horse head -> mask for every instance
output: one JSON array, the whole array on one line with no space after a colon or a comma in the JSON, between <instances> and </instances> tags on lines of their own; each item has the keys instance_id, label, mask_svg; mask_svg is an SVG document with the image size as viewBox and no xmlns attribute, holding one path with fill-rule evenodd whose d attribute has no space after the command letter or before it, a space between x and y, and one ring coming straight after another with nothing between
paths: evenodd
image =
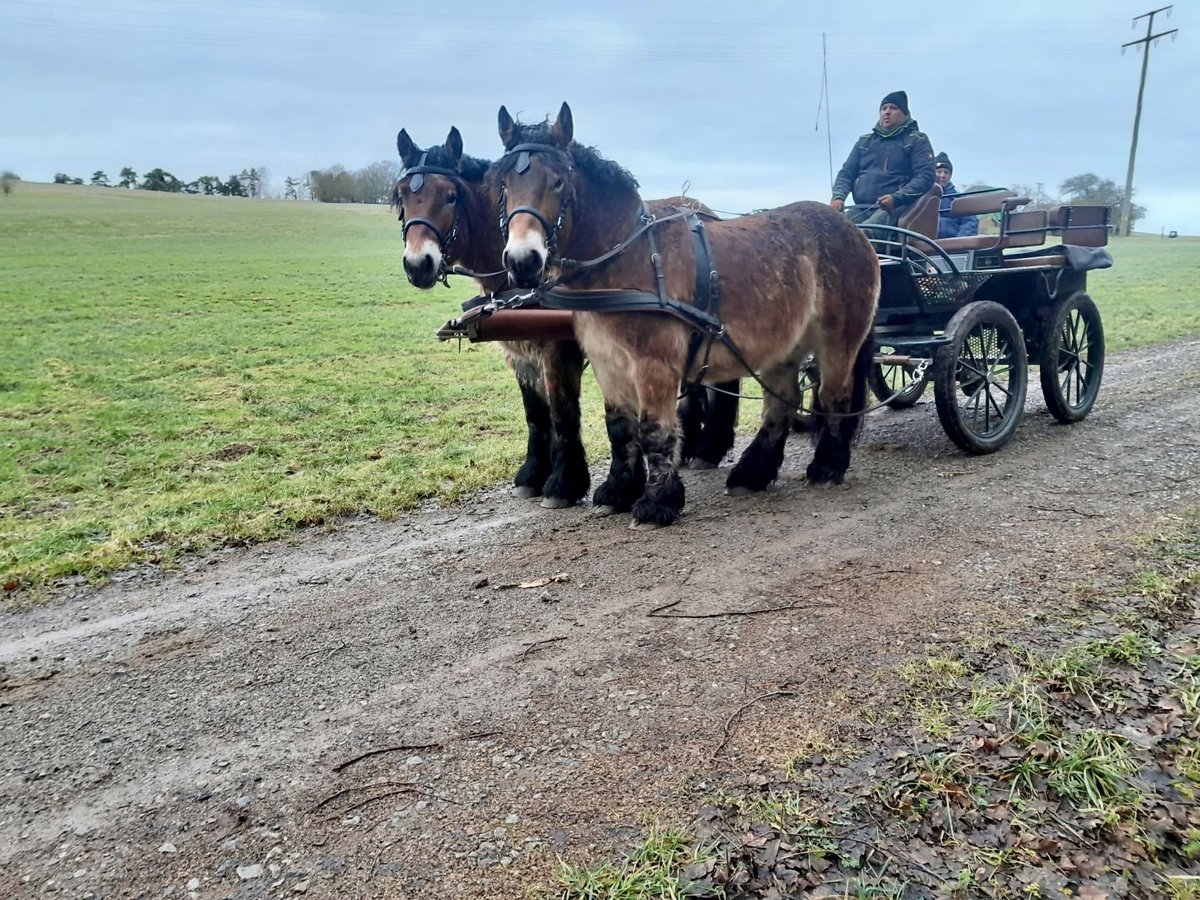
<instances>
[{"instance_id":1,"label":"horse head","mask_svg":"<svg viewBox=\"0 0 1200 900\"><path fill-rule=\"evenodd\" d=\"M403 265L408 280L417 288L429 288L445 275L454 253L461 251L459 236L463 224L460 209L465 189L462 178L464 158L461 134L452 126L444 145L422 150L415 145L404 129L397 135L397 146L404 168L392 191L392 204L399 208L405 246Z\"/></svg>"},{"instance_id":2,"label":"horse head","mask_svg":"<svg viewBox=\"0 0 1200 900\"><path fill-rule=\"evenodd\" d=\"M521 288L533 287L543 279L548 265L552 264L559 244L569 237L574 196L570 150L573 137L573 124L570 107L564 102L554 123L524 124L514 121L504 106L500 108L498 117L499 131L506 154L492 166L487 179L489 196L498 209L505 242L503 260L511 280Z\"/></svg>"}]
</instances>

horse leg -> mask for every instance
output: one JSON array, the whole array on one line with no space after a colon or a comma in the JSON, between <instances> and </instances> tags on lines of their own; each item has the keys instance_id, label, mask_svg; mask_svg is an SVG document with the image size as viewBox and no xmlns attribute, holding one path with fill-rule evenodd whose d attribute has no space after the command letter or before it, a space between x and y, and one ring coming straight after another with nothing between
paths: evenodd
<instances>
[{"instance_id":1,"label":"horse leg","mask_svg":"<svg viewBox=\"0 0 1200 900\"><path fill-rule=\"evenodd\" d=\"M709 393L703 385L691 384L677 406L681 429L681 463L686 465L693 460L701 443L703 424L709 413Z\"/></svg>"},{"instance_id":2,"label":"horse leg","mask_svg":"<svg viewBox=\"0 0 1200 900\"><path fill-rule=\"evenodd\" d=\"M695 469L716 468L734 444L738 407L739 382L735 380L716 384L717 391L707 387L708 403L702 432L693 455L691 467Z\"/></svg>"},{"instance_id":3,"label":"horse leg","mask_svg":"<svg viewBox=\"0 0 1200 900\"><path fill-rule=\"evenodd\" d=\"M678 519L684 507L685 487L678 474L678 457L680 441L679 426L676 417L672 415L664 421L643 416L639 422L638 435L648 470L644 493L632 506L632 527L639 529L651 529L671 524Z\"/></svg>"},{"instance_id":4,"label":"horse leg","mask_svg":"<svg viewBox=\"0 0 1200 900\"><path fill-rule=\"evenodd\" d=\"M842 483L850 462L851 446L859 431L867 403L867 377L874 360L874 340L868 335L852 360L848 355L828 354L832 359L819 357L820 383L815 402L815 436L816 448L813 459L807 468L806 475L810 483ZM840 414L832 417L826 413Z\"/></svg>"},{"instance_id":5,"label":"horse leg","mask_svg":"<svg viewBox=\"0 0 1200 900\"><path fill-rule=\"evenodd\" d=\"M636 422L628 412L606 405L605 421L611 449L611 460L608 476L601 486L594 492L593 501L595 512L600 515L608 515L618 512L627 512L633 507L635 500L642 495L646 481L646 473L637 436Z\"/></svg>"},{"instance_id":6,"label":"horse leg","mask_svg":"<svg viewBox=\"0 0 1200 900\"><path fill-rule=\"evenodd\" d=\"M763 416L759 431L731 471L726 482L727 493L734 495L765 490L776 478L783 461L786 442L800 397L798 378L799 360L788 360L761 374L764 390L764 405Z\"/></svg>"},{"instance_id":7,"label":"horse leg","mask_svg":"<svg viewBox=\"0 0 1200 900\"><path fill-rule=\"evenodd\" d=\"M515 495L522 498L530 498L540 496L550 468L550 449L552 430L550 411L544 391L544 381L540 364L525 358L512 357L511 361L521 393L528 433L526 459L514 477Z\"/></svg>"},{"instance_id":8,"label":"horse leg","mask_svg":"<svg viewBox=\"0 0 1200 900\"><path fill-rule=\"evenodd\" d=\"M581 436L580 385L584 364L583 354L579 344L572 342L558 342L546 346L543 358L545 392L549 402L549 415L552 428L551 457L551 472L544 485L542 506L548 508L560 508L573 505L586 495L590 484L590 475Z\"/></svg>"}]
</instances>

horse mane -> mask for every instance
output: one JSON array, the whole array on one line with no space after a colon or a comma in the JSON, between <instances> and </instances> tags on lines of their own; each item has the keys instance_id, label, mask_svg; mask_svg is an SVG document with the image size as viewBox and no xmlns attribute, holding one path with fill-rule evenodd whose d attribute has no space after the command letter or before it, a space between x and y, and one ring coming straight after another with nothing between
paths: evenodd
<instances>
[{"instance_id":1,"label":"horse mane","mask_svg":"<svg viewBox=\"0 0 1200 900\"><path fill-rule=\"evenodd\" d=\"M626 169L617 163L601 156L595 147L588 147L573 141L565 151L573 165L603 192L628 192L637 193L639 185L635 177ZM548 119L538 123L515 123L512 146L522 143L539 143L557 146L557 138L553 133ZM501 176L511 172L516 163L516 156L507 155L495 164L495 172Z\"/></svg>"}]
</instances>

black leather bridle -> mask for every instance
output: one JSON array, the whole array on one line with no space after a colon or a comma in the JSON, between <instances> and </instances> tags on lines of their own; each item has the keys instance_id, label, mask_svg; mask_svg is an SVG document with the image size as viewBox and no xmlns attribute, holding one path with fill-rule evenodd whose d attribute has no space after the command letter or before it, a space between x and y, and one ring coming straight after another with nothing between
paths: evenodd
<instances>
[{"instance_id":1,"label":"black leather bridle","mask_svg":"<svg viewBox=\"0 0 1200 900\"><path fill-rule=\"evenodd\" d=\"M548 258L547 264L556 259L557 238L564 222L569 206L569 197L560 204L559 213L553 225L541 211L535 207L524 205L509 211L507 207L507 196L506 187L502 180L500 188L500 198L499 223L506 242L509 235L509 221L520 212L534 217L542 226L545 232ZM518 175L524 173L529 167L531 154L539 152L566 152L553 145L541 143L523 143L515 146L506 152L505 157L517 154L514 170Z\"/></svg>"},{"instance_id":2,"label":"black leather bridle","mask_svg":"<svg viewBox=\"0 0 1200 900\"><path fill-rule=\"evenodd\" d=\"M441 259L437 278L448 286L447 279L450 269L448 264L449 248L458 235L461 202L455 202L451 227L448 233L443 233L434 222L425 217L415 217L409 218L405 216L402 202L399 219L403 222L402 238L406 241L409 229L415 225L420 224L432 231L438 242ZM425 175L439 175L449 177L457 181L460 177L456 170L427 164L428 151L425 151L416 165L403 169L397 183L412 178L408 188L415 194L423 188Z\"/></svg>"}]
</instances>

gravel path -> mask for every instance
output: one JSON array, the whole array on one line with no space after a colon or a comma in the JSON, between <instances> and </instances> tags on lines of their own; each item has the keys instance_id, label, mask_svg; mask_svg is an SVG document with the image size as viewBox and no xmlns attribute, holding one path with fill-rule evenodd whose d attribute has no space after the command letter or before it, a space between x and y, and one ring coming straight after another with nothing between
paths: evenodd
<instances>
[{"instance_id":1,"label":"gravel path","mask_svg":"<svg viewBox=\"0 0 1200 900\"><path fill-rule=\"evenodd\" d=\"M1055 425L1033 386L1025 420L1005 451L976 459L957 452L939 429L931 401L905 413L872 413L845 487L813 490L802 481L809 445L794 438L778 485L763 497L729 498L721 492L726 471L687 473L688 506L680 526L646 534L580 509L549 511L498 491L385 524L364 518L269 545L211 555L173 573L137 572L99 589L80 587L39 608L0 616L0 896L142 897L163 896L513 897L553 876L557 856L589 861L635 840L652 820L688 821L713 777L783 755L804 735L898 690L890 672L931 640L945 641L1012 621L1033 597L1046 604L1080 578L1120 563L1129 536L1200 500L1200 339L1110 358L1098 406L1079 426ZM747 701L775 689L788 693L741 715L723 747L724 726ZM771 728L754 726L769 704Z\"/></svg>"}]
</instances>

